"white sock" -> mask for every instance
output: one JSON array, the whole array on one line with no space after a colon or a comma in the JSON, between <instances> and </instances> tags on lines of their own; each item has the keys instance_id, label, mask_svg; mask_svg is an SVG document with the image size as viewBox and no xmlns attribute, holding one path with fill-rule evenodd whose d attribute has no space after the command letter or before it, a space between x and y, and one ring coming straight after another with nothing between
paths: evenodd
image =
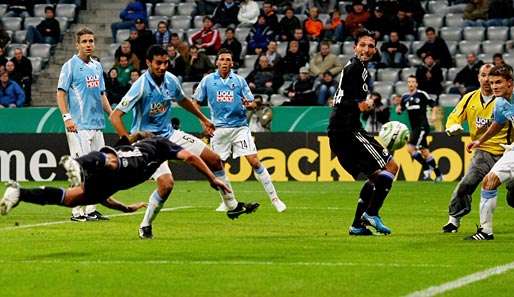
<instances>
[{"instance_id":1,"label":"white sock","mask_svg":"<svg viewBox=\"0 0 514 297\"><path fill-rule=\"evenodd\" d=\"M72 216L77 217L85 215L83 208L85 207L81 206L77 206L72 208Z\"/></svg>"},{"instance_id":2,"label":"white sock","mask_svg":"<svg viewBox=\"0 0 514 297\"><path fill-rule=\"evenodd\" d=\"M235 197L234 193L229 180L227 178L224 170L220 170L215 172L214 171L215 176L224 181L226 186L231 190L231 193L226 193L221 190L219 190L219 192L225 204L229 210L235 209L237 206L238 202Z\"/></svg>"},{"instance_id":3,"label":"white sock","mask_svg":"<svg viewBox=\"0 0 514 297\"><path fill-rule=\"evenodd\" d=\"M261 183L263 186L270 199L270 200L274 198L278 198L275 188L272 182L271 177L267 170L264 166L261 165L258 169L255 169L255 173L257 178Z\"/></svg>"},{"instance_id":4,"label":"white sock","mask_svg":"<svg viewBox=\"0 0 514 297\"><path fill-rule=\"evenodd\" d=\"M85 212L86 214L90 214L96 211L96 205L89 205L85 207Z\"/></svg>"},{"instance_id":5,"label":"white sock","mask_svg":"<svg viewBox=\"0 0 514 297\"><path fill-rule=\"evenodd\" d=\"M449 220L448 223L452 223L454 225L458 227L460 226L460 219L452 216L449 216Z\"/></svg>"},{"instance_id":6,"label":"white sock","mask_svg":"<svg viewBox=\"0 0 514 297\"><path fill-rule=\"evenodd\" d=\"M140 227L150 226L155 218L158 214L162 207L163 207L165 200L162 199L158 193L156 189L150 196L147 208L146 209L145 214L142 221L140 225Z\"/></svg>"},{"instance_id":7,"label":"white sock","mask_svg":"<svg viewBox=\"0 0 514 297\"><path fill-rule=\"evenodd\" d=\"M493 234L493 214L497 204L497 190L486 190L482 189L481 194L480 207L479 211L480 219L480 225L484 233L489 234Z\"/></svg>"}]
</instances>

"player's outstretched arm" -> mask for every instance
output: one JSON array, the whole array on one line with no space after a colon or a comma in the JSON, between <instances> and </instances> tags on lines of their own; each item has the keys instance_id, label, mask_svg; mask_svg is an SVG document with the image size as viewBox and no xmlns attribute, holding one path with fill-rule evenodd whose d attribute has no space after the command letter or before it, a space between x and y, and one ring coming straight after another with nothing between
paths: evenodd
<instances>
[{"instance_id":1,"label":"player's outstretched arm","mask_svg":"<svg viewBox=\"0 0 514 297\"><path fill-rule=\"evenodd\" d=\"M504 126L504 124L500 124L496 122L493 121L493 122L486 132L482 135L479 139L472 142L467 146L467 151L470 152L475 148L479 147L480 145L488 140L499 132Z\"/></svg>"},{"instance_id":2,"label":"player's outstretched arm","mask_svg":"<svg viewBox=\"0 0 514 297\"><path fill-rule=\"evenodd\" d=\"M117 109L115 109L111 114L109 118L116 132L120 137L129 136L129 134L124 124L123 123L122 118L125 113Z\"/></svg>"},{"instance_id":3,"label":"player's outstretched arm","mask_svg":"<svg viewBox=\"0 0 514 297\"><path fill-rule=\"evenodd\" d=\"M66 99L66 94L67 93L62 90L58 90L56 95L56 99L58 107L61 112L65 126L66 131L69 132L77 132L77 129L75 124L69 113L69 111Z\"/></svg>"},{"instance_id":4,"label":"player's outstretched arm","mask_svg":"<svg viewBox=\"0 0 514 297\"><path fill-rule=\"evenodd\" d=\"M145 208L148 204L144 202L133 203L135 204L126 205L119 201L118 201L112 197L110 197L101 204L111 209L113 209L127 213L135 212L136 211L141 208Z\"/></svg>"},{"instance_id":5,"label":"player's outstretched arm","mask_svg":"<svg viewBox=\"0 0 514 297\"><path fill-rule=\"evenodd\" d=\"M220 189L227 193L231 192L229 188L225 184L222 180L218 179L208 167L202 159L197 156L192 154L186 150L182 150L177 153L177 158L184 161L193 167L206 176L212 188L216 189L216 190Z\"/></svg>"}]
</instances>

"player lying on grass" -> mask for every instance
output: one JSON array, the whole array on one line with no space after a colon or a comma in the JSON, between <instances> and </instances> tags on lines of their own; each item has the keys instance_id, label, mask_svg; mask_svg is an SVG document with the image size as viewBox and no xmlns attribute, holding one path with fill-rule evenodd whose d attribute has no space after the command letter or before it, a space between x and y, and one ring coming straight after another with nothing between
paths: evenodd
<instances>
[{"instance_id":1,"label":"player lying on grass","mask_svg":"<svg viewBox=\"0 0 514 297\"><path fill-rule=\"evenodd\" d=\"M223 181L216 177L202 160L181 147L162 137L153 137L138 141L131 145L120 145L115 148L105 147L98 151L94 151L74 160L68 156L64 156L61 162L71 182L71 187L67 189L52 187L42 187L30 189L21 188L18 183L14 182L9 183L0 204L0 214L5 215L14 207L18 205L20 201L43 205L59 205L70 207L100 203L107 207L125 212L133 212L147 205L143 202L125 205L110 196L118 191L128 189L148 180L155 171L166 160L182 160L192 166L205 175L214 189L230 192ZM235 218L244 213L249 213L256 209L241 202L236 208L226 213L231 218ZM140 138L146 136L134 136Z\"/></svg>"}]
</instances>

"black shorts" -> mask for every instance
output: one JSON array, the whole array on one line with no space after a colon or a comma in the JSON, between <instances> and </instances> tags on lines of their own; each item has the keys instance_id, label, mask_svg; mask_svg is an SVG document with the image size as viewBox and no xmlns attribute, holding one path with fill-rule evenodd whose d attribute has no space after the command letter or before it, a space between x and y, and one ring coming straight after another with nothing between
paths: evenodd
<instances>
[{"instance_id":1,"label":"black shorts","mask_svg":"<svg viewBox=\"0 0 514 297\"><path fill-rule=\"evenodd\" d=\"M338 158L338 160L342 167L357 180L362 173L368 177L377 171L383 169L385 166L392 158L389 152L371 136L363 130L354 130L354 131L334 133L329 133L330 146L332 151Z\"/></svg>"},{"instance_id":2,"label":"black shorts","mask_svg":"<svg viewBox=\"0 0 514 297\"><path fill-rule=\"evenodd\" d=\"M430 131L428 127L418 127L412 129L409 141L408 143L418 148L428 148L428 144L426 138L429 134L429 130Z\"/></svg>"}]
</instances>

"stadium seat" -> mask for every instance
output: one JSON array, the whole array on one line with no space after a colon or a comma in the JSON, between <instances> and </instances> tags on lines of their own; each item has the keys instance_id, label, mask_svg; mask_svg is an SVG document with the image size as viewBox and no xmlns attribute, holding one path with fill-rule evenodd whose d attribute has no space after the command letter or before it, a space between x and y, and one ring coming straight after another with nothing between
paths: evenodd
<instances>
[{"instance_id":1,"label":"stadium seat","mask_svg":"<svg viewBox=\"0 0 514 297\"><path fill-rule=\"evenodd\" d=\"M458 52L458 42L460 41L446 41L447 45L451 55L453 56L454 55Z\"/></svg>"},{"instance_id":2,"label":"stadium seat","mask_svg":"<svg viewBox=\"0 0 514 297\"><path fill-rule=\"evenodd\" d=\"M421 65L422 63L421 59L415 54L409 54L408 56L408 60L411 66Z\"/></svg>"},{"instance_id":3,"label":"stadium seat","mask_svg":"<svg viewBox=\"0 0 514 297\"><path fill-rule=\"evenodd\" d=\"M288 43L289 42L285 41L279 42L281 41L277 42L277 51L283 58L286 54Z\"/></svg>"},{"instance_id":4,"label":"stadium seat","mask_svg":"<svg viewBox=\"0 0 514 297\"><path fill-rule=\"evenodd\" d=\"M158 16L168 16L170 17L175 14L175 4L173 3L157 3L155 6L155 15Z\"/></svg>"},{"instance_id":5,"label":"stadium seat","mask_svg":"<svg viewBox=\"0 0 514 297\"><path fill-rule=\"evenodd\" d=\"M482 62L487 62L492 63L493 58L492 58L494 53L483 53L478 55L478 59L484 61Z\"/></svg>"},{"instance_id":6,"label":"stadium seat","mask_svg":"<svg viewBox=\"0 0 514 297\"><path fill-rule=\"evenodd\" d=\"M464 54L473 53L478 54L480 51L480 43L475 41L471 41L463 40L459 42L459 47L460 53Z\"/></svg>"},{"instance_id":7,"label":"stadium seat","mask_svg":"<svg viewBox=\"0 0 514 297\"><path fill-rule=\"evenodd\" d=\"M405 81L399 81L394 84L395 94L402 95L408 92L407 82Z\"/></svg>"},{"instance_id":8,"label":"stadium seat","mask_svg":"<svg viewBox=\"0 0 514 297\"><path fill-rule=\"evenodd\" d=\"M398 80L399 74L398 76L399 72L398 69L392 68L385 68L377 70L376 79L378 81L392 82L396 82Z\"/></svg>"},{"instance_id":9,"label":"stadium seat","mask_svg":"<svg viewBox=\"0 0 514 297\"><path fill-rule=\"evenodd\" d=\"M335 55L339 55L340 53L341 48L341 44L340 42L336 42L336 43L331 44L331 53Z\"/></svg>"},{"instance_id":10,"label":"stadium seat","mask_svg":"<svg viewBox=\"0 0 514 297\"><path fill-rule=\"evenodd\" d=\"M459 101L461 96L456 94L441 94L439 97L439 104L443 107L452 107L456 106Z\"/></svg>"},{"instance_id":11,"label":"stadium seat","mask_svg":"<svg viewBox=\"0 0 514 297\"><path fill-rule=\"evenodd\" d=\"M109 51L108 49L109 55L114 56L116 51L120 46L120 43L113 43L109 45Z\"/></svg>"},{"instance_id":12,"label":"stadium seat","mask_svg":"<svg viewBox=\"0 0 514 297\"><path fill-rule=\"evenodd\" d=\"M55 18L59 23L60 28L61 32L61 34L64 34L68 28L68 18L64 17L55 17Z\"/></svg>"},{"instance_id":13,"label":"stadium seat","mask_svg":"<svg viewBox=\"0 0 514 297\"><path fill-rule=\"evenodd\" d=\"M167 3L173 3L177 4L182 2L182 0L165 0L162 2Z\"/></svg>"},{"instance_id":14,"label":"stadium seat","mask_svg":"<svg viewBox=\"0 0 514 297\"><path fill-rule=\"evenodd\" d=\"M200 30L201 29L189 28L191 29L187 29L185 32L186 37L185 38L186 40L191 36Z\"/></svg>"},{"instance_id":15,"label":"stadium seat","mask_svg":"<svg viewBox=\"0 0 514 297\"><path fill-rule=\"evenodd\" d=\"M460 41L462 38L461 28L457 27L442 27L440 31L440 36L446 41Z\"/></svg>"},{"instance_id":16,"label":"stadium seat","mask_svg":"<svg viewBox=\"0 0 514 297\"><path fill-rule=\"evenodd\" d=\"M376 68L369 68L367 69L370 76L373 81L375 81L376 80L377 70ZM339 81L338 79L335 81Z\"/></svg>"},{"instance_id":17,"label":"stadium seat","mask_svg":"<svg viewBox=\"0 0 514 297\"><path fill-rule=\"evenodd\" d=\"M212 64L215 65L216 57L216 55L209 55L207 56Z\"/></svg>"},{"instance_id":18,"label":"stadium seat","mask_svg":"<svg viewBox=\"0 0 514 297\"><path fill-rule=\"evenodd\" d=\"M467 65L466 55L462 54L457 54L453 57L455 57L456 66L457 68L461 68Z\"/></svg>"},{"instance_id":19,"label":"stadium seat","mask_svg":"<svg viewBox=\"0 0 514 297\"><path fill-rule=\"evenodd\" d=\"M390 97L393 91L393 85L389 82L375 81L373 84L373 91L378 92L383 98L387 98Z\"/></svg>"},{"instance_id":20,"label":"stadium seat","mask_svg":"<svg viewBox=\"0 0 514 297\"><path fill-rule=\"evenodd\" d=\"M464 20L463 19L463 14L448 13L445 18L446 26L451 27L457 27L461 28L463 25Z\"/></svg>"},{"instance_id":21,"label":"stadium seat","mask_svg":"<svg viewBox=\"0 0 514 297\"><path fill-rule=\"evenodd\" d=\"M27 58L31 61L33 74L38 75L39 75L42 69L42 65L43 63L41 58L39 57L29 57Z\"/></svg>"},{"instance_id":22,"label":"stadium seat","mask_svg":"<svg viewBox=\"0 0 514 297\"><path fill-rule=\"evenodd\" d=\"M50 54L51 45L47 44L39 44L35 43L30 46L30 56L33 57L39 57L43 59L43 61L48 61L49 58L51 53Z\"/></svg>"},{"instance_id":23,"label":"stadium seat","mask_svg":"<svg viewBox=\"0 0 514 297\"><path fill-rule=\"evenodd\" d=\"M29 56L27 55L28 51L28 45L26 44L24 44L10 43L7 47L6 53L7 57L13 57L14 55L14 51L16 48L20 48L22 51L24 56Z\"/></svg>"},{"instance_id":24,"label":"stadium seat","mask_svg":"<svg viewBox=\"0 0 514 297\"><path fill-rule=\"evenodd\" d=\"M514 55L509 54L505 54L503 57L506 63L510 65L514 65ZM486 62L485 60L484 62Z\"/></svg>"},{"instance_id":25,"label":"stadium seat","mask_svg":"<svg viewBox=\"0 0 514 297\"><path fill-rule=\"evenodd\" d=\"M443 23L443 16L438 14L425 14L423 18L423 23L425 27L433 27L437 30L438 28L442 27Z\"/></svg>"},{"instance_id":26,"label":"stadium seat","mask_svg":"<svg viewBox=\"0 0 514 297\"><path fill-rule=\"evenodd\" d=\"M179 3L177 7L177 13L182 16L191 16L192 12L195 10L196 4L193 2L188 2L184 3Z\"/></svg>"},{"instance_id":27,"label":"stadium seat","mask_svg":"<svg viewBox=\"0 0 514 297\"><path fill-rule=\"evenodd\" d=\"M419 27L418 28L418 37L419 41L424 41L422 42L426 41L426 36L425 32L426 28L427 27L421 26Z\"/></svg>"},{"instance_id":28,"label":"stadium seat","mask_svg":"<svg viewBox=\"0 0 514 297\"><path fill-rule=\"evenodd\" d=\"M446 9L447 5L446 6L445 1L440 1L431 0L433 1L428 1L427 6L427 11L431 13L440 13Z\"/></svg>"},{"instance_id":29,"label":"stadium seat","mask_svg":"<svg viewBox=\"0 0 514 297\"><path fill-rule=\"evenodd\" d=\"M344 41L341 48L341 53L344 54L353 54L354 52L353 48L354 44L354 42L352 41Z\"/></svg>"},{"instance_id":30,"label":"stadium seat","mask_svg":"<svg viewBox=\"0 0 514 297\"><path fill-rule=\"evenodd\" d=\"M508 39L509 31L509 27L503 26L496 27L492 26L487 28L487 39L489 40L500 41L502 42Z\"/></svg>"},{"instance_id":31,"label":"stadium seat","mask_svg":"<svg viewBox=\"0 0 514 297\"><path fill-rule=\"evenodd\" d=\"M19 30L14 33L14 42L17 43L25 43L26 41L26 30Z\"/></svg>"},{"instance_id":32,"label":"stadium seat","mask_svg":"<svg viewBox=\"0 0 514 297\"><path fill-rule=\"evenodd\" d=\"M421 48L424 44L426 42L422 41L413 41L411 44L410 48L410 52L413 54L416 54L417 50Z\"/></svg>"},{"instance_id":33,"label":"stadium seat","mask_svg":"<svg viewBox=\"0 0 514 297\"><path fill-rule=\"evenodd\" d=\"M128 39L130 34L130 30L128 29L121 29L117 31L116 36L116 41L119 42L123 41Z\"/></svg>"},{"instance_id":34,"label":"stadium seat","mask_svg":"<svg viewBox=\"0 0 514 297\"><path fill-rule=\"evenodd\" d=\"M310 44L309 49L309 53L311 56L317 52L319 51L318 46L318 42L314 41L310 41L309 44Z\"/></svg>"},{"instance_id":35,"label":"stadium seat","mask_svg":"<svg viewBox=\"0 0 514 297\"><path fill-rule=\"evenodd\" d=\"M105 56L100 59L100 62L105 72L108 72L113 66L115 61L113 56Z\"/></svg>"},{"instance_id":36,"label":"stadium seat","mask_svg":"<svg viewBox=\"0 0 514 297\"><path fill-rule=\"evenodd\" d=\"M303 24L303 22L307 19L307 15L303 14L296 14L296 16L300 21L301 24Z\"/></svg>"},{"instance_id":37,"label":"stadium seat","mask_svg":"<svg viewBox=\"0 0 514 297\"><path fill-rule=\"evenodd\" d=\"M283 104L285 102L289 100L288 97L286 97L280 94L272 94L270 100L269 99L271 106L279 106Z\"/></svg>"},{"instance_id":38,"label":"stadium seat","mask_svg":"<svg viewBox=\"0 0 514 297\"><path fill-rule=\"evenodd\" d=\"M237 70L237 74L238 74L244 78L246 78L250 73L253 69L254 68L247 67L243 67L245 68L240 68Z\"/></svg>"},{"instance_id":39,"label":"stadium seat","mask_svg":"<svg viewBox=\"0 0 514 297\"><path fill-rule=\"evenodd\" d=\"M415 75L417 70L416 67L407 67L402 69L400 75L400 79L403 81L407 81L407 78L411 75Z\"/></svg>"},{"instance_id":40,"label":"stadium seat","mask_svg":"<svg viewBox=\"0 0 514 297\"><path fill-rule=\"evenodd\" d=\"M182 82L182 89L183 89L185 94L187 98L191 98L193 94L193 86L199 82Z\"/></svg>"},{"instance_id":41,"label":"stadium seat","mask_svg":"<svg viewBox=\"0 0 514 297\"><path fill-rule=\"evenodd\" d=\"M69 18L67 19L71 22L75 21L76 9L77 8L75 4L57 4L56 9L56 16Z\"/></svg>"},{"instance_id":42,"label":"stadium seat","mask_svg":"<svg viewBox=\"0 0 514 297\"><path fill-rule=\"evenodd\" d=\"M323 25L324 24L326 23L329 18L330 20L330 15L328 14L319 14L318 18L322 21Z\"/></svg>"},{"instance_id":43,"label":"stadium seat","mask_svg":"<svg viewBox=\"0 0 514 297\"><path fill-rule=\"evenodd\" d=\"M168 18L169 17L160 15L161 16L150 16L148 20L148 27L149 29L154 31L157 30L158 24L159 22L164 21L168 24Z\"/></svg>"},{"instance_id":44,"label":"stadium seat","mask_svg":"<svg viewBox=\"0 0 514 297\"><path fill-rule=\"evenodd\" d=\"M8 5L6 4L0 4L0 16L4 15L7 9Z\"/></svg>"},{"instance_id":45,"label":"stadium seat","mask_svg":"<svg viewBox=\"0 0 514 297\"><path fill-rule=\"evenodd\" d=\"M467 41L481 41L484 39L485 33L485 29L481 27L465 27L463 31L463 39Z\"/></svg>"},{"instance_id":46,"label":"stadium seat","mask_svg":"<svg viewBox=\"0 0 514 297\"><path fill-rule=\"evenodd\" d=\"M152 15L152 11L153 5L152 3L146 3L146 6L147 16L151 16Z\"/></svg>"},{"instance_id":47,"label":"stadium seat","mask_svg":"<svg viewBox=\"0 0 514 297\"><path fill-rule=\"evenodd\" d=\"M11 41L14 37L14 31L8 30L6 30L6 32L11 39Z\"/></svg>"},{"instance_id":48,"label":"stadium seat","mask_svg":"<svg viewBox=\"0 0 514 297\"><path fill-rule=\"evenodd\" d=\"M15 31L23 29L22 28L22 18L20 17L3 17L2 20L4 27L5 30Z\"/></svg>"},{"instance_id":49,"label":"stadium seat","mask_svg":"<svg viewBox=\"0 0 514 297\"><path fill-rule=\"evenodd\" d=\"M193 24L194 28L202 28L203 26L203 17L205 16L199 15L195 16L194 19ZM240 39L236 37L238 40ZM238 27L236 30L239 29Z\"/></svg>"},{"instance_id":50,"label":"stadium seat","mask_svg":"<svg viewBox=\"0 0 514 297\"><path fill-rule=\"evenodd\" d=\"M351 54L340 54L342 55L338 55L338 57L343 65L344 65L355 55Z\"/></svg>"},{"instance_id":51,"label":"stadium seat","mask_svg":"<svg viewBox=\"0 0 514 297\"><path fill-rule=\"evenodd\" d=\"M171 28L175 29L174 30L178 29L182 29L186 30L190 28L191 20L191 16L180 15L178 16L172 16L171 19Z\"/></svg>"},{"instance_id":52,"label":"stadium seat","mask_svg":"<svg viewBox=\"0 0 514 297\"><path fill-rule=\"evenodd\" d=\"M44 11L45 7L49 6L49 4L35 4L34 7L33 12L34 10L34 16L37 17L45 17L45 13Z\"/></svg>"},{"instance_id":53,"label":"stadium seat","mask_svg":"<svg viewBox=\"0 0 514 297\"><path fill-rule=\"evenodd\" d=\"M449 81L453 81L455 78L457 74L460 70L459 68L451 67L453 68L449 68L446 73L446 80Z\"/></svg>"},{"instance_id":54,"label":"stadium seat","mask_svg":"<svg viewBox=\"0 0 514 297\"><path fill-rule=\"evenodd\" d=\"M257 59L257 55L245 55L244 60L244 67L253 69L256 61Z\"/></svg>"},{"instance_id":55,"label":"stadium seat","mask_svg":"<svg viewBox=\"0 0 514 297\"><path fill-rule=\"evenodd\" d=\"M487 54L502 53L504 52L504 44L499 42L500 41L492 41L489 40L482 42L482 52Z\"/></svg>"},{"instance_id":56,"label":"stadium seat","mask_svg":"<svg viewBox=\"0 0 514 297\"><path fill-rule=\"evenodd\" d=\"M251 29L252 28L248 28L242 27L240 28L236 28L235 32L235 36L241 43L245 41Z\"/></svg>"},{"instance_id":57,"label":"stadium seat","mask_svg":"<svg viewBox=\"0 0 514 297\"><path fill-rule=\"evenodd\" d=\"M26 31L28 27L31 26L35 27L45 19L42 17L26 17L24 20L24 27Z\"/></svg>"}]
</instances>

